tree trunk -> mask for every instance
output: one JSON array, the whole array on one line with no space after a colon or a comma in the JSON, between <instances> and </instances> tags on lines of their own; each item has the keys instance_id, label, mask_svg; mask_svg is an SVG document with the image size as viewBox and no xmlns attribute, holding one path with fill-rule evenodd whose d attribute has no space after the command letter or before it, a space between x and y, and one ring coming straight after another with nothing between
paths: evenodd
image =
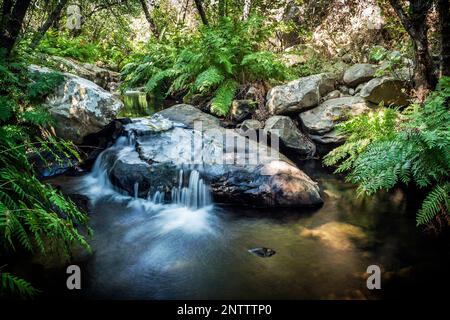
<instances>
[{"instance_id":1,"label":"tree trunk","mask_svg":"<svg viewBox=\"0 0 450 320\"><path fill-rule=\"evenodd\" d=\"M226 13L227 11L226 7L227 5L227 1L225 0L219 0L218 5L218 13L220 19L220 17L224 17L228 14Z\"/></svg>"},{"instance_id":2,"label":"tree trunk","mask_svg":"<svg viewBox=\"0 0 450 320\"><path fill-rule=\"evenodd\" d=\"M150 0L150 3L147 3L147 0L140 0L141 5L143 9L146 19L150 25L150 29L153 34L155 38L159 38L159 32L155 22L152 16L152 13L154 5L154 0Z\"/></svg>"},{"instance_id":3,"label":"tree trunk","mask_svg":"<svg viewBox=\"0 0 450 320\"><path fill-rule=\"evenodd\" d=\"M53 11L50 13L47 19L44 24L40 27L33 39L32 43L31 44L31 49L35 49L45 34L48 30L60 17L62 11L66 4L67 4L68 0L59 0Z\"/></svg>"},{"instance_id":4,"label":"tree trunk","mask_svg":"<svg viewBox=\"0 0 450 320\"><path fill-rule=\"evenodd\" d=\"M11 10L13 5L13 1L11 0L4 0L3 2L2 9L2 13L0 23L0 30L4 30L6 26L5 18L11 13Z\"/></svg>"},{"instance_id":5,"label":"tree trunk","mask_svg":"<svg viewBox=\"0 0 450 320\"><path fill-rule=\"evenodd\" d=\"M426 21L427 15L432 5L432 0L410 0L409 3L408 15L399 0L389 0L391 5L400 19L402 24L412 40L415 56L414 84L419 101L423 101L428 92L433 89L436 84L436 81L433 69L433 64L428 49L428 39L427 35L428 27Z\"/></svg>"},{"instance_id":6,"label":"tree trunk","mask_svg":"<svg viewBox=\"0 0 450 320\"><path fill-rule=\"evenodd\" d=\"M203 8L202 1L200 0L194 0L196 7L201 19L203 24L207 26L208 26L208 21L205 12Z\"/></svg>"},{"instance_id":7,"label":"tree trunk","mask_svg":"<svg viewBox=\"0 0 450 320\"><path fill-rule=\"evenodd\" d=\"M2 22L2 29L0 32L0 48L4 48L6 56L9 57L11 54L14 46L20 34L24 18L32 0L17 0L13 6L12 1L7 0L4 1L2 11L3 11Z\"/></svg>"},{"instance_id":8,"label":"tree trunk","mask_svg":"<svg viewBox=\"0 0 450 320\"><path fill-rule=\"evenodd\" d=\"M252 0L245 0L244 2L244 6L243 10L242 19L243 21L247 20L250 14L251 7L252 3Z\"/></svg>"},{"instance_id":9,"label":"tree trunk","mask_svg":"<svg viewBox=\"0 0 450 320\"><path fill-rule=\"evenodd\" d=\"M423 25L417 25L414 29L413 47L415 52L415 58L414 81L419 100L423 101L428 91L434 89L436 82L432 60L428 50L428 45L427 28L424 23Z\"/></svg>"},{"instance_id":10,"label":"tree trunk","mask_svg":"<svg viewBox=\"0 0 450 320\"><path fill-rule=\"evenodd\" d=\"M441 38L441 55L440 76L450 76L450 15L449 0L437 0L437 9L439 13L439 19Z\"/></svg>"}]
</instances>

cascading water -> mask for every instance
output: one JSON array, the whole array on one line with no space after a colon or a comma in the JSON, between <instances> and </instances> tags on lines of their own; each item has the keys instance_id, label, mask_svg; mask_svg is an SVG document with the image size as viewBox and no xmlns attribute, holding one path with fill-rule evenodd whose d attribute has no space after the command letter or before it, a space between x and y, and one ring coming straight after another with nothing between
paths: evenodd
<instances>
[{"instance_id":1,"label":"cascading water","mask_svg":"<svg viewBox=\"0 0 450 320\"><path fill-rule=\"evenodd\" d=\"M152 186L156 192L149 193L145 199L141 197L144 186L136 181L129 192L122 190L115 186L110 179L111 170L122 160L126 160L130 162L142 163L137 147L142 134L137 134L132 127L126 128L126 134L118 138L114 144L99 155L92 169L91 173L84 177L80 191L88 196L94 205L103 205L107 203L117 203L119 207L125 205L132 218L126 215L121 217L121 224L133 223L134 219L142 219L142 228L135 227L129 236L133 234L149 232L159 235L162 242L173 238L190 240L192 236L208 236L216 234L219 219L215 214L209 187L201 176L202 166L190 167L181 167L176 178L177 184L167 191L167 185Z\"/></svg>"},{"instance_id":2,"label":"cascading water","mask_svg":"<svg viewBox=\"0 0 450 320\"><path fill-rule=\"evenodd\" d=\"M133 193L128 196L136 200L147 201L157 205L171 204L190 209L195 210L210 206L212 203L209 187L201 177L200 171L194 168L185 169L179 169L178 184L172 188L170 194L166 195L165 192L159 191L148 195L147 199L139 199L139 184L137 181L133 187ZM115 152L119 155L117 159L125 157L138 157L136 150L137 136L131 129L126 135L119 137L115 143L109 148L103 151L98 157L89 175L85 177L85 193L89 195L94 202L101 197L110 196L123 199L126 196L119 190L113 186L108 173L115 164L108 162L107 156L108 152Z\"/></svg>"},{"instance_id":3,"label":"cascading water","mask_svg":"<svg viewBox=\"0 0 450 320\"><path fill-rule=\"evenodd\" d=\"M208 187L200 176L200 173L196 170L192 170L189 175L187 186L184 186L184 171L182 168L179 173L178 187L173 187L171 193L171 197L172 203L178 204L188 208L197 209L207 206L211 204L211 199L210 192Z\"/></svg>"},{"instance_id":4,"label":"cascading water","mask_svg":"<svg viewBox=\"0 0 450 320\"><path fill-rule=\"evenodd\" d=\"M124 195L119 192L114 187L109 178L109 174L108 173L110 165L107 160L107 154L115 149L124 156L128 154L134 149L134 145L131 145L131 141L130 137L123 136L118 138L114 145L100 153L95 162L92 168L91 173L84 177L83 193L90 197L94 203L100 198L112 196L116 198L124 198Z\"/></svg>"}]
</instances>

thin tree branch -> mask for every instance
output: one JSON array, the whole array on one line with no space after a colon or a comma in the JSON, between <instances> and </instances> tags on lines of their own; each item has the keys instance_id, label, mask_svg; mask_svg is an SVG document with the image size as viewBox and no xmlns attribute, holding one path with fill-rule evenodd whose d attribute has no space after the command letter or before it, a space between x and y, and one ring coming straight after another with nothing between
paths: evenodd
<instances>
[{"instance_id":1,"label":"thin tree branch","mask_svg":"<svg viewBox=\"0 0 450 320\"><path fill-rule=\"evenodd\" d=\"M158 38L159 36L159 32L157 28L156 24L152 16L151 11L153 11L153 8L154 4L152 0L149 5L146 0L140 0L141 5L143 9L146 19L148 22L150 26L150 28L155 38Z\"/></svg>"},{"instance_id":2,"label":"thin tree branch","mask_svg":"<svg viewBox=\"0 0 450 320\"><path fill-rule=\"evenodd\" d=\"M57 4L53 10L49 15L47 19L44 24L40 27L31 44L31 49L35 49L45 34L52 25L60 16L62 11L66 4L67 4L68 0L59 0Z\"/></svg>"}]
</instances>

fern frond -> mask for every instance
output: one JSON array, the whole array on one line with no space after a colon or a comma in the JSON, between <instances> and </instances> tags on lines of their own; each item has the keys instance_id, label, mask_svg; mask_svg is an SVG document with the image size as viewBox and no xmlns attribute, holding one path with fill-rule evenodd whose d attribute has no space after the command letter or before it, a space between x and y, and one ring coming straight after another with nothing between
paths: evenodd
<instances>
[{"instance_id":1,"label":"fern frond","mask_svg":"<svg viewBox=\"0 0 450 320\"><path fill-rule=\"evenodd\" d=\"M211 112L219 116L226 116L228 113L233 99L238 88L238 84L233 80L227 80L218 88L212 101L211 106Z\"/></svg>"},{"instance_id":2,"label":"fern frond","mask_svg":"<svg viewBox=\"0 0 450 320\"><path fill-rule=\"evenodd\" d=\"M21 297L28 298L32 298L36 296L40 291L35 288L28 282L20 278L9 273L0 272L0 278L1 283L0 290L1 295L6 296L8 291Z\"/></svg>"},{"instance_id":3,"label":"fern frond","mask_svg":"<svg viewBox=\"0 0 450 320\"><path fill-rule=\"evenodd\" d=\"M426 224L430 222L434 217L440 213L448 215L450 212L450 183L448 182L442 184L436 185L430 192L425 199L422 204L421 208L417 214L416 221L418 226Z\"/></svg>"}]
</instances>

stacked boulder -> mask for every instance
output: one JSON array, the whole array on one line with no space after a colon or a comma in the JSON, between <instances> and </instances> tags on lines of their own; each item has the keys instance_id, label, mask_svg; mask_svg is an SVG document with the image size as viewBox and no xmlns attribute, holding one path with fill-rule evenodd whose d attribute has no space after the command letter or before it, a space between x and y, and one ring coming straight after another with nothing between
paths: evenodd
<instances>
[{"instance_id":1,"label":"stacked boulder","mask_svg":"<svg viewBox=\"0 0 450 320\"><path fill-rule=\"evenodd\" d=\"M268 93L266 99L266 107L272 116L266 120L264 131L269 133L273 130L277 130L280 140L285 147L304 157L312 157L316 152L323 153L328 151L345 140L345 137L337 132L336 125L340 122L354 116L369 112L373 108L382 103L387 106L389 105L404 106L408 104L408 96L405 91L405 79L389 76L378 77L380 66L372 64L356 64L347 69L340 78L327 74L319 74L301 78L283 85L273 87Z\"/></svg>"}]
</instances>

